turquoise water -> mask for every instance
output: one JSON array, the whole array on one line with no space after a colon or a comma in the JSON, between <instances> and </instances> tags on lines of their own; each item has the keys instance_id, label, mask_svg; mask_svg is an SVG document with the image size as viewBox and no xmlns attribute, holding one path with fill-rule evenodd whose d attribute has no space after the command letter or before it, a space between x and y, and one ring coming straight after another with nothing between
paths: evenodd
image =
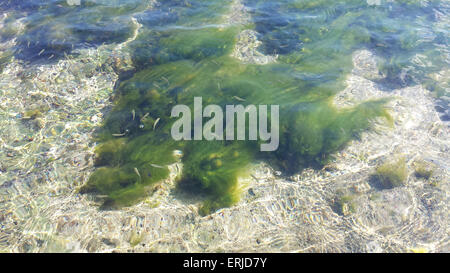
<instances>
[{"instance_id":1,"label":"turquoise water","mask_svg":"<svg viewBox=\"0 0 450 273\"><path fill-rule=\"evenodd\" d=\"M448 25L441 23L442 18L448 18L450 10L448 1L242 1L244 12L250 15L250 21L234 21L227 16L233 8L232 1L164 1L158 2L131 0L60 1L1 1L0 8L9 14L0 36L3 41L18 39L14 49L2 56L2 64L7 63L12 57L30 64L54 63L74 53L78 48L94 48L103 44L122 43L133 38L123 50L131 53L134 69L120 75L121 80L116 84L114 107L107 115L96 139L99 144L97 149L96 170L82 192L93 192L109 196L103 207L119 207L133 205L148 193L148 187L167 177L169 173L167 166L177 161L174 150L181 150L184 168L180 183L181 189L206 196L201 212L207 214L223 207L232 206L239 198L237 178L244 175L251 162L264 161L285 174L295 174L308 167L321 168L351 140L359 137L362 132L371 129L371 121L379 117L392 122L384 107L386 100L368 101L350 108L338 109L331 103L334 95L345 88L345 80L352 69L352 53L359 49L368 49L380 57L379 69L380 74L373 80L387 92L395 88L422 84L437 97L445 96L448 83L436 81L431 75L448 68ZM205 104L270 104L280 105L280 147L276 152L260 153L256 142L223 141L175 142L170 136L170 129L173 123L169 113L174 105L183 104L193 107L193 97L202 97ZM263 65L243 62L232 57L238 37L245 30L256 30L261 45L258 50L267 56L276 56L276 62ZM13 23L20 19L26 28L19 30Z\"/></svg>"}]
</instances>

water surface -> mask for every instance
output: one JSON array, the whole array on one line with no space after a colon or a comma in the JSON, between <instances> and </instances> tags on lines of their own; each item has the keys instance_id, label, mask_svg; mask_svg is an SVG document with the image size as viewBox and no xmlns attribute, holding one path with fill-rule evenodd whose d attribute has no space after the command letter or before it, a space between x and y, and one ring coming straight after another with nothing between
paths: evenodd
<instances>
[{"instance_id":1,"label":"water surface","mask_svg":"<svg viewBox=\"0 0 450 273\"><path fill-rule=\"evenodd\" d=\"M434 75L448 68L448 15L450 7L448 1L332 1L284 0L280 1L244 0L238 6L236 1L150 1L134 0L28 1L1 1L0 9L8 15L0 34L3 43L16 38L15 46L1 57L4 66L12 57L31 66L55 63L78 53L79 48L96 48L102 45L126 43L122 50L130 53L133 69L123 69L117 64L120 75L114 91L114 102L95 138L97 142L96 170L81 191L106 196L101 207L118 209L135 204L147 196L155 184L168 177L170 165L180 160L174 151L179 151L183 165L179 188L184 191L205 197L200 213L207 214L235 204L240 196L238 177L246 176L249 164L262 161L285 175L297 174L306 168L320 169L330 161L334 154L372 128L374 120L380 118L389 124L392 120L385 107L387 99L365 101L351 107L339 108L333 104L333 97L346 87L346 79L353 69L352 56L356 50L367 49L379 57L378 74L367 76L385 91L422 84L437 98L448 96L448 82L438 81ZM259 152L259 142L239 141L195 141L175 142L169 134L174 120L170 115L171 108L179 103L193 107L194 97L202 97L204 104L216 104L223 107L229 104L280 105L280 148L274 152ZM274 60L266 65L234 58L238 39L249 30L255 33L261 44L256 50ZM248 16L251 20L236 20Z\"/></svg>"}]
</instances>

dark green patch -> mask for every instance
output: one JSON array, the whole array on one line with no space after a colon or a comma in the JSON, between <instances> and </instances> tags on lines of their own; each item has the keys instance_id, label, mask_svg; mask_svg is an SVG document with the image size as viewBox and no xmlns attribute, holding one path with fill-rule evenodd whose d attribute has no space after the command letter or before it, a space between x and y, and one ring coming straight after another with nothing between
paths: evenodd
<instances>
[{"instance_id":1,"label":"dark green patch","mask_svg":"<svg viewBox=\"0 0 450 273\"><path fill-rule=\"evenodd\" d=\"M405 185L408 176L406 163L404 158L400 158L393 161L387 162L377 167L376 172L374 175L373 179L376 179L378 183L378 187L382 189L390 189L401 186Z\"/></svg>"}]
</instances>

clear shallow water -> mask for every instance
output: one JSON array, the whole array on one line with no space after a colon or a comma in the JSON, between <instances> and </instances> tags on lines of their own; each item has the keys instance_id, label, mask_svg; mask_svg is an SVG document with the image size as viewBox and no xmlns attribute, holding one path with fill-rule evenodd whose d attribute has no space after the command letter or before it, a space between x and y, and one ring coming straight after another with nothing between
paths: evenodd
<instances>
[{"instance_id":1,"label":"clear shallow water","mask_svg":"<svg viewBox=\"0 0 450 273\"><path fill-rule=\"evenodd\" d=\"M302 56L308 61L303 50L314 48L316 61L333 63L334 55L346 55L356 48L367 48L387 59L382 71L395 85L411 84L413 80L422 80L431 72L438 71L447 64L448 29L444 23L438 24L439 20L447 16L449 7L447 1L374 1L373 3L364 1L242 1L252 17L252 22L244 27L254 29L259 33L262 43L261 50L267 54L281 54L285 62L292 63ZM130 18L135 17L144 27L143 32L153 31L152 43L148 44L147 51L141 56L137 51L134 58L141 59L152 54L158 56L154 51L164 50L163 44L155 44L161 37L179 29L188 31L197 28L218 29L223 15L228 12L231 1L220 2L212 1L165 1L156 4L151 1L73 1L2 1L1 9L10 13L6 26L2 31L2 39L15 37L13 22L22 17L26 26L25 31L17 35L18 43L15 53L16 58L32 62L40 60L46 61L53 55L53 60L64 57L64 53L70 53L74 48L99 45L105 43L122 42L131 37L136 26ZM426 69L413 61L418 54L427 65ZM398 77L403 68L409 70L399 81ZM167 52L170 60L175 61L174 52ZM189 44L187 40L178 42Z\"/></svg>"},{"instance_id":2,"label":"clear shallow water","mask_svg":"<svg viewBox=\"0 0 450 273\"><path fill-rule=\"evenodd\" d=\"M184 154L183 190L207 195L202 211L206 214L225 206L233 205L238 199L235 189L237 178L251 161L263 160L286 174L293 174L307 167L321 168L327 161L328 157L369 127L371 119L383 115L383 101L367 103L343 111L335 108L330 102L335 94L345 88L344 80L352 69L352 54L356 49L368 48L382 58L379 69L380 74L370 76L389 93L390 89L423 83L438 96L444 95L445 83L434 80L432 74L448 68L448 29L439 20L448 15L448 3L439 1L401 1L372 4L360 1L243 1L252 21L244 24L227 20L231 2L215 1L167 1L152 4L147 1L81 1L80 5L69 5L64 1L47 2L25 1L18 5L5 1L2 8L10 13L6 26L11 25L13 29L3 28L2 36L6 40L16 36L17 43L12 54L16 58L32 64L52 63L64 58L76 49L93 47L106 43L119 43L131 38L141 23L136 39L123 49L130 52L135 69L123 74L121 83L116 85L116 105L108 115L99 135L97 169L84 191L96 191L108 196L106 205L121 206L134 204L146 195L146 187L164 178L169 170L147 166L153 164L164 166L174 162L171 151L181 149ZM247 104L279 104L281 108L282 136L280 150L268 155L255 152L255 145L238 143L174 143L168 134L171 124L169 117L171 107L178 103L192 105L193 96L202 96L205 102L222 105L241 103L234 98L244 98ZM267 65L245 64L231 57L237 36L245 29L255 30L262 44L259 49L263 54L277 56L277 63ZM25 24L25 29L15 34L13 24L20 17ZM111 134L121 134L127 130L130 134L118 139ZM159 117L158 131L151 130ZM138 184L138 177L142 174L146 177ZM140 121L148 113L146 123Z\"/></svg>"}]
</instances>

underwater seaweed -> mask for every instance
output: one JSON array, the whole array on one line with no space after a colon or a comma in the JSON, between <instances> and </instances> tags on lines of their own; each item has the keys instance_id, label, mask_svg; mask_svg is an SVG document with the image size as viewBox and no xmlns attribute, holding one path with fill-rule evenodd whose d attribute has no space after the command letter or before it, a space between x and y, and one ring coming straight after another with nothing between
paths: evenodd
<instances>
[{"instance_id":1,"label":"underwater seaweed","mask_svg":"<svg viewBox=\"0 0 450 273\"><path fill-rule=\"evenodd\" d=\"M386 81L409 83L407 78L398 76L405 66L411 65L410 55L419 52L434 57L434 51L427 51L430 42L414 42L415 36L407 27L400 29L393 14L399 10L409 9L419 14L429 12L433 7L423 7L413 1L388 3L395 8L370 6L360 1L280 1L275 4L271 1L244 1L252 10L253 21L248 25L227 25L220 21L221 15L227 11L227 3L215 1L164 1L155 9L140 15L138 19L145 27L130 45L137 71L134 75L118 85L113 107L98 134L95 164L97 168L80 192L93 192L107 196L104 207L128 206L148 195L154 185L169 175L168 165L178 161L175 151L181 151L184 167L179 183L179 188L207 195L199 213L205 215L223 207L230 206L239 200L238 177L244 175L252 161L263 160L287 174L294 174L308 167L320 168L328 162L333 154L370 127L373 120L382 117L390 121L390 117L385 108L386 100L368 101L352 107L339 109L332 104L333 95L345 88L345 79L352 69L351 54L355 49L372 48L388 60L382 68ZM170 129L175 120L171 116L172 107L179 104L187 105L192 112L194 97L202 97L204 103L224 106L229 104L280 105L280 147L275 152L259 152L259 141L176 141L171 138ZM265 65L244 64L230 56L238 35L241 31L252 27L260 33L263 52L281 54L277 62ZM411 75L410 79L425 78L425 74ZM393 34L400 39L391 42ZM163 19L155 21L152 16Z\"/></svg>"},{"instance_id":2,"label":"underwater seaweed","mask_svg":"<svg viewBox=\"0 0 450 273\"><path fill-rule=\"evenodd\" d=\"M378 179L379 185L382 189L389 189L401 186L405 184L408 175L407 171L407 167L406 163L405 158L401 157L391 162L387 162L383 164L376 169L375 178Z\"/></svg>"}]
</instances>

